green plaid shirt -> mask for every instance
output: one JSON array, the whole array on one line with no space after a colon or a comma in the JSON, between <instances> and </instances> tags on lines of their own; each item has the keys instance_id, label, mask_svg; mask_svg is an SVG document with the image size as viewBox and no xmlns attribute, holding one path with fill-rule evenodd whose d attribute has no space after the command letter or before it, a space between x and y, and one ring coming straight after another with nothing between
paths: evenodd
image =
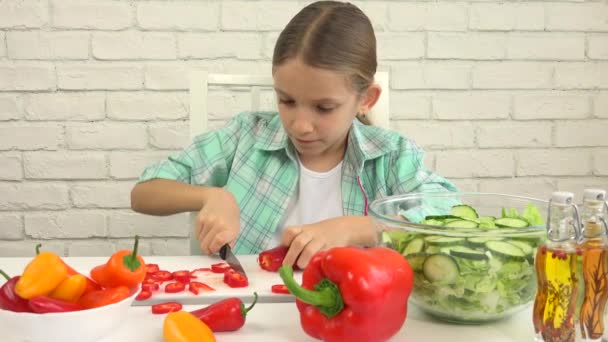
<instances>
[{"instance_id":1,"label":"green plaid shirt","mask_svg":"<svg viewBox=\"0 0 608 342\"><path fill-rule=\"evenodd\" d=\"M289 200L296 192L299 176L299 167L295 150L288 137L276 112L250 112L236 115L225 127L197 136L191 145L181 152L145 169L139 181L144 181L157 178L170 179L192 184L226 188L235 196L240 208L241 232L235 244L235 254L255 254L267 248L273 234L284 217ZM367 215L367 204L376 199L392 195L413 192L457 191L452 183L424 168L423 163L423 151L412 142L396 133L373 126L366 126L355 120L350 131L342 170L341 191L344 215ZM428 213L422 211L408 213L408 219L418 221Z\"/></svg>"}]
</instances>

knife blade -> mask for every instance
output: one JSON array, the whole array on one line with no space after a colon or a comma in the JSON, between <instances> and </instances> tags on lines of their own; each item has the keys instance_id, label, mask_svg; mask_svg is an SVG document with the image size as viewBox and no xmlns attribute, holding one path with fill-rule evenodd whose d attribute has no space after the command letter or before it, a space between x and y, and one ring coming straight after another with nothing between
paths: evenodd
<instances>
[{"instance_id":1,"label":"knife blade","mask_svg":"<svg viewBox=\"0 0 608 342\"><path fill-rule=\"evenodd\" d=\"M237 272L242 274L242 275L246 276L246 274L241 264L234 254L233 253L230 246L226 244L221 247L221 248L219 252L221 258L228 263L231 267L233 269Z\"/></svg>"}]
</instances>

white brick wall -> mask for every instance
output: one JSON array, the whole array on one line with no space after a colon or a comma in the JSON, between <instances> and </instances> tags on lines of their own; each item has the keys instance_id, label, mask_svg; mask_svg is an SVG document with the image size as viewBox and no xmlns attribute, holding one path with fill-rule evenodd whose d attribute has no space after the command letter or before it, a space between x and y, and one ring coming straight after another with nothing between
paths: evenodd
<instances>
[{"instance_id":1,"label":"white brick wall","mask_svg":"<svg viewBox=\"0 0 608 342\"><path fill-rule=\"evenodd\" d=\"M215 72L244 73L271 73L270 60L279 31L307 1L131 0L0 0L0 228L0 255L31 256L35 242L63 255L104 255L132 245L131 235L140 233L142 254L187 254L188 216L150 217L130 211L130 191L144 167L188 145L188 69L196 67ZM504 192L546 198L552 190L574 191L580 199L584 187L608 187L608 0L502 1L392 1L360 0L356 2L370 17L377 32L379 66L391 72L390 99L392 128L416 140L428 152L424 164L449 178L465 191ZM250 108L251 94L242 91L214 90L209 95L210 127L219 126L234 113Z\"/></svg>"}]
</instances>

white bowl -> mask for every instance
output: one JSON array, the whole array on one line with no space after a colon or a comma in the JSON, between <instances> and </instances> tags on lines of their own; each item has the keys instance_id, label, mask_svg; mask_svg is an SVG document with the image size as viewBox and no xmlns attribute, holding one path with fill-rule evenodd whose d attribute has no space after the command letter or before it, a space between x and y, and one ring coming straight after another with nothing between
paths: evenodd
<instances>
[{"instance_id":1,"label":"white bowl","mask_svg":"<svg viewBox=\"0 0 608 342\"><path fill-rule=\"evenodd\" d=\"M0 341L5 342L92 342L97 341L114 332L126 321L129 309L139 291L119 302L97 308L73 312L40 314L28 313L19 313L0 309Z\"/></svg>"}]
</instances>

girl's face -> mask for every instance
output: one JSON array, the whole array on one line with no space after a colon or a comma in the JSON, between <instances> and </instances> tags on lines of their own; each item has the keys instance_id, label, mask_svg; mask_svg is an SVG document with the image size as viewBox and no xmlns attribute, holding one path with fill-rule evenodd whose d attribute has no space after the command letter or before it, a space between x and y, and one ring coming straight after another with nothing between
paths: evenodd
<instances>
[{"instance_id":1,"label":"girl's face","mask_svg":"<svg viewBox=\"0 0 608 342\"><path fill-rule=\"evenodd\" d=\"M365 96L361 97L350 85L347 78L342 74L334 71L312 67L305 64L298 58L294 58L274 68L273 76L275 89L278 101L278 109L284 128L299 154L301 160L306 166L317 164L319 160L337 161L333 166L342 159L350 126L357 113L362 111L367 112L370 107Z\"/></svg>"}]
</instances>

